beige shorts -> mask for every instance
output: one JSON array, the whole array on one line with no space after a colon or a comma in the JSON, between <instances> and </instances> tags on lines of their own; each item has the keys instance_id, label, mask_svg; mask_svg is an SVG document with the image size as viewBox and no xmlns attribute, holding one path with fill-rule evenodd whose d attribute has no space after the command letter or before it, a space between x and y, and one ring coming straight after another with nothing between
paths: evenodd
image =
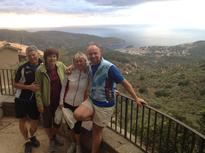
<instances>
[{"instance_id":1,"label":"beige shorts","mask_svg":"<svg viewBox=\"0 0 205 153\"><path fill-rule=\"evenodd\" d=\"M86 101L81 104L87 107L90 109L92 109L94 114L93 115L93 123L94 123L99 126L102 127L106 127L110 121L113 114L114 108L114 106L110 107L99 107L95 105L92 102L90 98L89 100Z\"/></svg>"}]
</instances>

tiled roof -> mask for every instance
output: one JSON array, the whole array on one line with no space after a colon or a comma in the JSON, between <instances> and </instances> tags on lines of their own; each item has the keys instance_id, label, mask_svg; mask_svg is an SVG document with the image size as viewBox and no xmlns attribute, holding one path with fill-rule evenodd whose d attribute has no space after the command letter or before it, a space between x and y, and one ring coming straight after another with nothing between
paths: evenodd
<instances>
[{"instance_id":1,"label":"tiled roof","mask_svg":"<svg viewBox=\"0 0 205 153\"><path fill-rule=\"evenodd\" d=\"M26 45L17 43L13 43L5 41L0 41L0 48L5 48L6 47L11 48L19 52L19 55L21 55L25 56L26 55L25 51L26 53L26 48L29 46ZM39 52L42 57L43 55L43 51L39 50L37 51Z\"/></svg>"}]
</instances>

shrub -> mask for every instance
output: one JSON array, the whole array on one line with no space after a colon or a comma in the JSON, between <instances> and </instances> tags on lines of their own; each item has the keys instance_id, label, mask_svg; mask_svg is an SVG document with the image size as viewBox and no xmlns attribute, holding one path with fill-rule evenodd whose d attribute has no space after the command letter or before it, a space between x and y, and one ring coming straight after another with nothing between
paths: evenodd
<instances>
[{"instance_id":1,"label":"shrub","mask_svg":"<svg viewBox=\"0 0 205 153\"><path fill-rule=\"evenodd\" d=\"M143 94L144 93L148 93L148 91L146 87L140 87L138 90L139 93Z\"/></svg>"},{"instance_id":2,"label":"shrub","mask_svg":"<svg viewBox=\"0 0 205 153\"><path fill-rule=\"evenodd\" d=\"M200 92L201 97L202 96L205 95L205 89L201 89Z\"/></svg>"},{"instance_id":3,"label":"shrub","mask_svg":"<svg viewBox=\"0 0 205 153\"><path fill-rule=\"evenodd\" d=\"M184 81L180 81L178 84L178 86L187 86L189 84L189 80L182 80Z\"/></svg>"},{"instance_id":4,"label":"shrub","mask_svg":"<svg viewBox=\"0 0 205 153\"><path fill-rule=\"evenodd\" d=\"M145 79L144 76L141 75L139 78L139 80L144 80Z\"/></svg>"},{"instance_id":5,"label":"shrub","mask_svg":"<svg viewBox=\"0 0 205 153\"><path fill-rule=\"evenodd\" d=\"M158 97L168 97L170 94L165 90L159 90L155 92L155 96Z\"/></svg>"}]
</instances>

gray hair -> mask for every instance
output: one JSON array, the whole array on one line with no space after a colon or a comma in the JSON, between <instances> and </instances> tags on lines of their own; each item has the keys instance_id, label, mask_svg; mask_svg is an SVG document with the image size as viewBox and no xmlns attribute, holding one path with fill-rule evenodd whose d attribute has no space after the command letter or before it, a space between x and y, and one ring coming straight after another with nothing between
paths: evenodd
<instances>
[{"instance_id":1,"label":"gray hair","mask_svg":"<svg viewBox=\"0 0 205 153\"><path fill-rule=\"evenodd\" d=\"M38 48L36 46L32 45L30 47L29 45L26 49L26 54L28 54L33 51L38 51Z\"/></svg>"}]
</instances>

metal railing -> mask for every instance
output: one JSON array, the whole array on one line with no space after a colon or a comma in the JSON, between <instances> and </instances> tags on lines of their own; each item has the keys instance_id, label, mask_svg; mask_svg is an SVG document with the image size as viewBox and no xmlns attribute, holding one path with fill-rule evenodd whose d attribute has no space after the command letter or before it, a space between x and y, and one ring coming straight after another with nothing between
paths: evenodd
<instances>
[{"instance_id":1,"label":"metal railing","mask_svg":"<svg viewBox=\"0 0 205 153\"><path fill-rule=\"evenodd\" d=\"M145 152L152 153L205 153L205 136L181 122L168 115L161 112L152 107L145 105L147 106L138 107L133 100L123 95L118 95L117 99L115 112L111 120L109 127L110 128L127 139L132 143L139 147L139 148Z\"/></svg>"},{"instance_id":2,"label":"metal railing","mask_svg":"<svg viewBox=\"0 0 205 153\"><path fill-rule=\"evenodd\" d=\"M3 95L14 95L15 91L13 84L13 82L15 74L15 70L11 69L0 69L0 94Z\"/></svg>"}]
</instances>

